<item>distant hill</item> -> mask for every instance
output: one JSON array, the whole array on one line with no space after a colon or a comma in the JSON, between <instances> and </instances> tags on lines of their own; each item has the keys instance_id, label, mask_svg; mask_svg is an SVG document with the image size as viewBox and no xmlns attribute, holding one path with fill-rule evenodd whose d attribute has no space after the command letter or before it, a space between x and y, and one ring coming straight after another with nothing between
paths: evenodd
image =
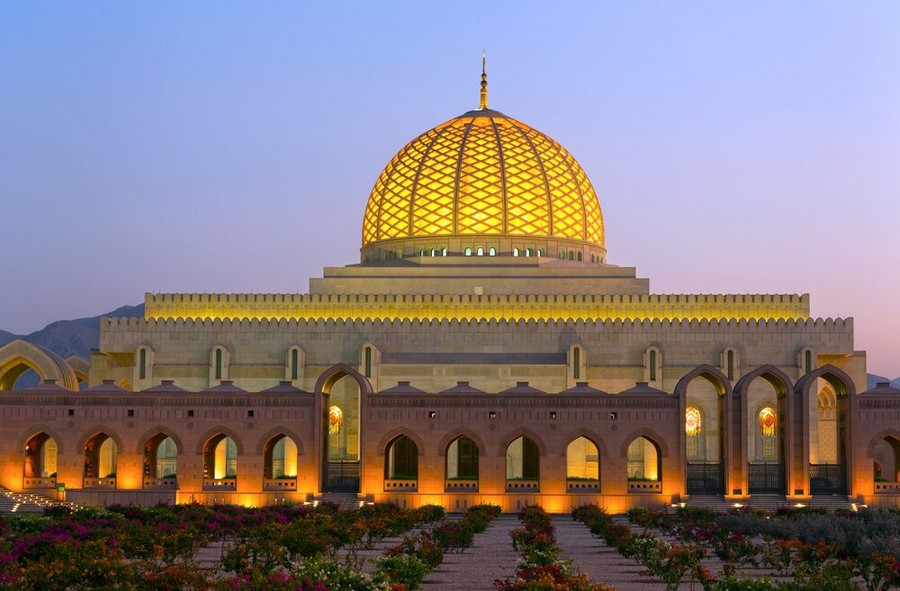
<instances>
[{"instance_id":1,"label":"distant hill","mask_svg":"<svg viewBox=\"0 0 900 591\"><path fill-rule=\"evenodd\" d=\"M99 325L101 316L126 317L144 317L144 304L134 306L124 306L110 312L93 317L58 321L52 323L40 330L25 336L15 334L0 330L0 347L14 339L22 339L49 349L64 358L76 356L88 359L92 348L99 348ZM23 389L38 384L38 376L32 371L27 371L16 381L16 389Z\"/></svg>"},{"instance_id":2,"label":"distant hill","mask_svg":"<svg viewBox=\"0 0 900 591\"><path fill-rule=\"evenodd\" d=\"M890 382L891 385L896 388L900 388L900 377L896 378L892 380L888 378L874 374L868 374L867 387L870 389L875 387L876 383L881 382Z\"/></svg>"}]
</instances>

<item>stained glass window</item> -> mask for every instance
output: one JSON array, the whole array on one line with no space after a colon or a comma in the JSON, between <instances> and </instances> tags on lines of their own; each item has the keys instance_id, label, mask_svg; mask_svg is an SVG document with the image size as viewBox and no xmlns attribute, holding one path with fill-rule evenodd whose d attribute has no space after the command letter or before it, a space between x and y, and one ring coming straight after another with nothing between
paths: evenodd
<instances>
[{"instance_id":1,"label":"stained glass window","mask_svg":"<svg viewBox=\"0 0 900 591\"><path fill-rule=\"evenodd\" d=\"M335 435L339 434L342 428L343 418L343 411L337 406L331 406L329 410L329 435Z\"/></svg>"},{"instance_id":2,"label":"stained glass window","mask_svg":"<svg viewBox=\"0 0 900 591\"><path fill-rule=\"evenodd\" d=\"M759 414L759 422L761 433L764 436L771 437L775 435L776 427L776 413L772 408L766 407L761 410Z\"/></svg>"},{"instance_id":3,"label":"stained glass window","mask_svg":"<svg viewBox=\"0 0 900 591\"><path fill-rule=\"evenodd\" d=\"M694 407L690 407L686 410L685 421L685 425L686 435L690 437L698 436L702 430L702 417L700 411Z\"/></svg>"}]
</instances>

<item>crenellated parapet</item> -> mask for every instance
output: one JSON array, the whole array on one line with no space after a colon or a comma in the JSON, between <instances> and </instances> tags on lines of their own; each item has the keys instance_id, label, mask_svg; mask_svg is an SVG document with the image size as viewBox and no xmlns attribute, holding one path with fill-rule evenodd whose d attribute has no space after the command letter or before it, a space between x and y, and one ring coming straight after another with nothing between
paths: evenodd
<instances>
[{"instance_id":1,"label":"crenellated parapet","mask_svg":"<svg viewBox=\"0 0 900 591\"><path fill-rule=\"evenodd\" d=\"M544 320L624 321L777 320L809 320L809 298L807 294L741 295L482 295L401 295L291 294L146 294L145 298L145 318L152 321L165 319L302 321L339 320L497 321Z\"/></svg>"}]
</instances>

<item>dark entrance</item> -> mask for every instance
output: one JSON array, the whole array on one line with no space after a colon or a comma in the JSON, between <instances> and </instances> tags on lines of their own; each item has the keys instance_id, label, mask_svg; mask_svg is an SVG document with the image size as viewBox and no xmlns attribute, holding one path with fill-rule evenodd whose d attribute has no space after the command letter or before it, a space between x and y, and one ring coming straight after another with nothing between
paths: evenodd
<instances>
[{"instance_id":1,"label":"dark entrance","mask_svg":"<svg viewBox=\"0 0 900 591\"><path fill-rule=\"evenodd\" d=\"M785 490L784 482L785 480L783 464L778 463L752 463L748 465L749 488L749 493L772 493L783 494Z\"/></svg>"},{"instance_id":2,"label":"dark entrance","mask_svg":"<svg viewBox=\"0 0 900 591\"><path fill-rule=\"evenodd\" d=\"M809 473L810 477L810 488L811 494L839 494L846 493L845 468L843 464L811 464Z\"/></svg>"},{"instance_id":3,"label":"dark entrance","mask_svg":"<svg viewBox=\"0 0 900 591\"><path fill-rule=\"evenodd\" d=\"M359 492L360 482L360 465L359 461L330 461L326 463L324 488L325 492L347 493L354 493Z\"/></svg>"},{"instance_id":4,"label":"dark entrance","mask_svg":"<svg viewBox=\"0 0 900 591\"><path fill-rule=\"evenodd\" d=\"M718 463L688 463L687 468L687 494L722 494L724 489L724 473L722 465Z\"/></svg>"}]
</instances>

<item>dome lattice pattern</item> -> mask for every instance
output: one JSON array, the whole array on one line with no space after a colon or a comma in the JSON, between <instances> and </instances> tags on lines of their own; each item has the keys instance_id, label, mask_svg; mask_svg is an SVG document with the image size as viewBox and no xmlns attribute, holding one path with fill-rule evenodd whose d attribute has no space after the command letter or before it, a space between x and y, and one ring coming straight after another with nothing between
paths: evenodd
<instances>
[{"instance_id":1,"label":"dome lattice pattern","mask_svg":"<svg viewBox=\"0 0 900 591\"><path fill-rule=\"evenodd\" d=\"M572 155L551 138L527 125L493 110L484 109L466 113L426 132L410 142L394 156L376 181L365 211L362 235L363 245L388 240L430 236L466 236L481 235L536 236L583 240L602 246L604 242L603 218L597 197L589 179Z\"/></svg>"}]
</instances>

